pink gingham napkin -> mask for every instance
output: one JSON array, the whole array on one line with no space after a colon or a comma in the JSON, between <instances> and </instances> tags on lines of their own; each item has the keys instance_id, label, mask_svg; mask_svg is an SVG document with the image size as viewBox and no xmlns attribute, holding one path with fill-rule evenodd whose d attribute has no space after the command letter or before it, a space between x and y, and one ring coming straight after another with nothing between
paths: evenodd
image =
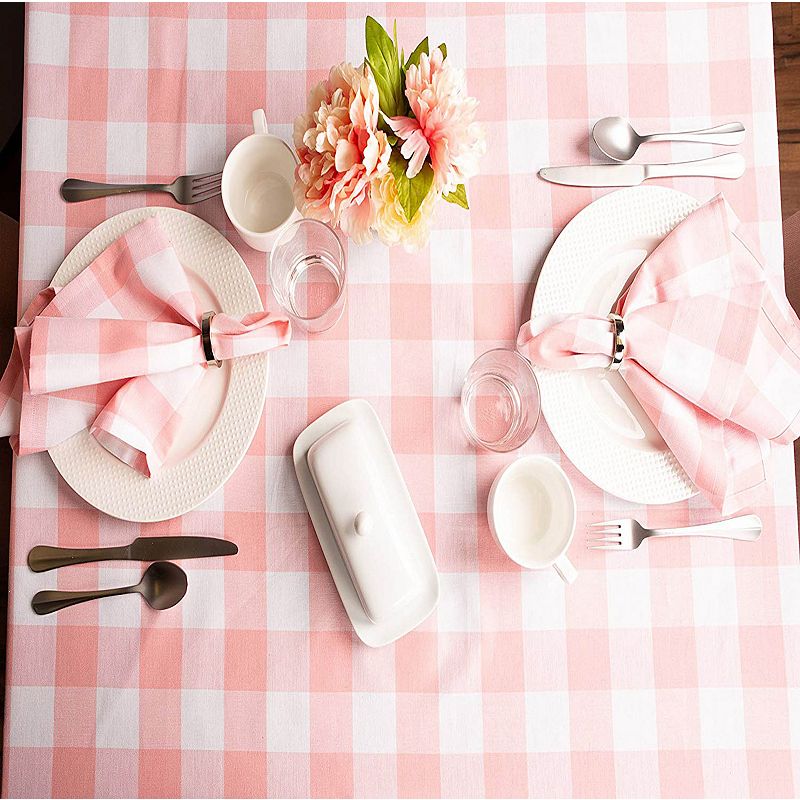
<instances>
[{"instance_id":1,"label":"pink gingham napkin","mask_svg":"<svg viewBox=\"0 0 800 800\"><path fill-rule=\"evenodd\" d=\"M190 288L186 274L157 219L152 216L115 241L94 262L63 288L47 287L33 301L16 329L13 353L0 382L0 435L10 435L13 448L21 455L46 450L87 427L103 447L148 477L156 473L165 461L183 419L182 408L207 369L199 323L204 312ZM258 311L238 320L220 312L211 319L210 333L214 357L223 360L266 351L289 344L290 330L288 318Z\"/></svg>"},{"instance_id":2,"label":"pink gingham napkin","mask_svg":"<svg viewBox=\"0 0 800 800\"><path fill-rule=\"evenodd\" d=\"M625 351L619 372L693 482L726 515L756 502L767 477L769 442L788 443L800 436L800 322L781 292L769 283L759 262L738 236L739 221L720 194L681 222L646 259L614 309L624 320ZM517 348L534 363L552 369L606 368L611 362L613 327L608 318L574 314L537 317L521 327Z\"/></svg>"}]
</instances>

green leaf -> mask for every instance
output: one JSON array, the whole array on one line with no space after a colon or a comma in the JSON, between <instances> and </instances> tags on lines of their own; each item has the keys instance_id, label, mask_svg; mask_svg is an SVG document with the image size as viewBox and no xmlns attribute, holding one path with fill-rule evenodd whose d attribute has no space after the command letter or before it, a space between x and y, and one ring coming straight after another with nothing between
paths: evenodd
<instances>
[{"instance_id":1,"label":"green leaf","mask_svg":"<svg viewBox=\"0 0 800 800\"><path fill-rule=\"evenodd\" d=\"M445 43L440 43L439 48L442 52L443 58L447 58L447 47Z\"/></svg>"},{"instance_id":2,"label":"green leaf","mask_svg":"<svg viewBox=\"0 0 800 800\"><path fill-rule=\"evenodd\" d=\"M465 209L469 210L469 206L466 193L466 189L464 184L459 184L454 191L448 194L443 194L442 197L446 201L460 206Z\"/></svg>"},{"instance_id":3,"label":"green leaf","mask_svg":"<svg viewBox=\"0 0 800 800\"><path fill-rule=\"evenodd\" d=\"M405 63L405 68L406 70L412 65L418 66L420 61L420 57L422 53L429 54L429 48L428 37L425 37L418 45L410 55L408 59Z\"/></svg>"},{"instance_id":4,"label":"green leaf","mask_svg":"<svg viewBox=\"0 0 800 800\"><path fill-rule=\"evenodd\" d=\"M367 55L366 60L369 65L378 88L381 110L390 117L404 114L407 107L403 87L401 64L397 47L386 31L374 18L367 16L365 26L365 36Z\"/></svg>"},{"instance_id":5,"label":"green leaf","mask_svg":"<svg viewBox=\"0 0 800 800\"><path fill-rule=\"evenodd\" d=\"M422 203L430 191L433 181L433 170L430 164L426 162L421 170L413 179L409 179L406 174L408 163L402 156L396 148L391 155L389 165L395 181L398 197L402 207L407 221L412 221Z\"/></svg>"}]
</instances>

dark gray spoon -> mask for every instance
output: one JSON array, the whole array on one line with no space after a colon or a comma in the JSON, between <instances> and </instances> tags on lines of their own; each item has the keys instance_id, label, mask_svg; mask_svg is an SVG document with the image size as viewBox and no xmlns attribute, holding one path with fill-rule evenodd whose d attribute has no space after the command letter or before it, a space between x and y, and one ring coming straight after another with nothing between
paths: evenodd
<instances>
[{"instance_id":1,"label":"dark gray spoon","mask_svg":"<svg viewBox=\"0 0 800 800\"><path fill-rule=\"evenodd\" d=\"M51 613L84 602L100 598L133 593L139 593L152 609L164 610L175 606L185 595L187 588L187 576L181 568L170 562L155 562L148 567L137 585L102 590L80 591L40 591L33 598L31 604L35 613L41 615Z\"/></svg>"}]
</instances>

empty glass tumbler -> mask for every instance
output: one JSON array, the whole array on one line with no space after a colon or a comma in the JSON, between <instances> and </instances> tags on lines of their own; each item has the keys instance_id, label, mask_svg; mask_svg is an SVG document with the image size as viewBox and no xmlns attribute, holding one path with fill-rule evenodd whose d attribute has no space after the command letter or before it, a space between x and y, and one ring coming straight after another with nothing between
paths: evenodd
<instances>
[{"instance_id":1,"label":"empty glass tumbler","mask_svg":"<svg viewBox=\"0 0 800 800\"><path fill-rule=\"evenodd\" d=\"M464 429L470 441L479 446L497 452L508 452L521 446L530 438L538 422L540 411L540 394L537 380L530 362L514 350L506 349L496 349L485 352L477 358L468 370L462 389L461 400L462 421Z\"/></svg>"},{"instance_id":2,"label":"empty glass tumbler","mask_svg":"<svg viewBox=\"0 0 800 800\"><path fill-rule=\"evenodd\" d=\"M341 317L345 304L346 262L345 252L338 237L332 228L320 221L312 219L302 219L289 224L281 234L271 250L269 271L272 290L277 302L292 318L293 324L311 333L318 333L333 327Z\"/></svg>"}]
</instances>

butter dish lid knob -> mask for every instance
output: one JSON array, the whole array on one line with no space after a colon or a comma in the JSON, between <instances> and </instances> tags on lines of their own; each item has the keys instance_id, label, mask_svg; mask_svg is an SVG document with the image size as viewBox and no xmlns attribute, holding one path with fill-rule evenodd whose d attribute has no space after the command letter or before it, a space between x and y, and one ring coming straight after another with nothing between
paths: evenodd
<instances>
[{"instance_id":1,"label":"butter dish lid knob","mask_svg":"<svg viewBox=\"0 0 800 800\"><path fill-rule=\"evenodd\" d=\"M374 522L372 517L368 512L362 511L356 515L354 522L354 529L356 534L362 536L368 535L372 530L374 526Z\"/></svg>"}]
</instances>

